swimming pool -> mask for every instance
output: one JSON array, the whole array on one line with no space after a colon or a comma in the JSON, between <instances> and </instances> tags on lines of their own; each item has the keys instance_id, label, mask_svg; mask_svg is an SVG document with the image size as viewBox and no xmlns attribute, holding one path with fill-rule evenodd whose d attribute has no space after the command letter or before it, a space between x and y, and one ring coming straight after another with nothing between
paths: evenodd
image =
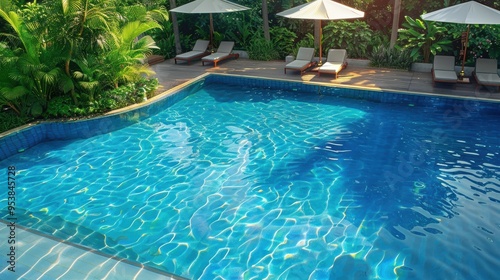
<instances>
[{"instance_id":1,"label":"swimming pool","mask_svg":"<svg viewBox=\"0 0 500 280\"><path fill-rule=\"evenodd\" d=\"M500 141L498 136L500 104L429 96L378 92L212 74L169 100L109 121L72 125L50 124L34 134L51 139L0 161L1 169L15 165L18 170L18 201L20 223L44 232L193 279L337 279L343 277L365 279L493 279L499 264ZM85 138L63 140L84 134Z\"/></svg>"}]
</instances>

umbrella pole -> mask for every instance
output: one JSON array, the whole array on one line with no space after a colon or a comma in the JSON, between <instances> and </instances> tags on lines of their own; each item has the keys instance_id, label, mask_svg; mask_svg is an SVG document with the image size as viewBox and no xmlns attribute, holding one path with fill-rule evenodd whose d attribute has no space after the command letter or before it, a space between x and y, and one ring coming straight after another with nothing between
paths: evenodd
<instances>
[{"instance_id":1,"label":"umbrella pole","mask_svg":"<svg viewBox=\"0 0 500 280\"><path fill-rule=\"evenodd\" d=\"M321 20L319 20L319 61L318 66L322 66L323 62L322 64L322 31Z\"/></svg>"},{"instance_id":2,"label":"umbrella pole","mask_svg":"<svg viewBox=\"0 0 500 280\"><path fill-rule=\"evenodd\" d=\"M466 55L468 43L469 33L470 29L470 25L467 25L467 29L465 42L464 47L464 52L462 58L462 65L461 70L459 74L459 78L461 81L464 77L465 76L464 67L466 59Z\"/></svg>"},{"instance_id":3,"label":"umbrella pole","mask_svg":"<svg viewBox=\"0 0 500 280\"><path fill-rule=\"evenodd\" d=\"M212 13L209 14L210 22L210 49L212 53L214 52L213 39L213 18Z\"/></svg>"}]
</instances>

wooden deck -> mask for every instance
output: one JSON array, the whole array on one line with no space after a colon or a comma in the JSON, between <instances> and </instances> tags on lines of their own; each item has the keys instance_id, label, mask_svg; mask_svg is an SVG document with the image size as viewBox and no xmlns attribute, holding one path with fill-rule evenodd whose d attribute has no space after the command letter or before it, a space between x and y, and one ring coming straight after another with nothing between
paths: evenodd
<instances>
[{"instance_id":1,"label":"wooden deck","mask_svg":"<svg viewBox=\"0 0 500 280\"><path fill-rule=\"evenodd\" d=\"M455 88L450 84L440 84L432 85L432 76L430 72L416 72L401 70L378 68L363 66L355 60L350 60L348 67L339 73L338 78L334 80L334 75L324 75L318 76L316 71L307 71L302 77L298 71L288 71L284 74L285 61L275 61L265 62L240 58L236 60L227 60L222 62L216 67L209 65L202 66L201 61L194 61L190 64L181 63L175 64L173 60L167 60L152 66L164 90L169 89L205 73L222 73L249 76L282 79L298 81L337 84L347 86L355 86L379 89L425 93L453 96L470 97L480 99L500 100L500 93L496 92L494 88L476 87L475 79L471 78L469 83L458 83Z\"/></svg>"}]
</instances>

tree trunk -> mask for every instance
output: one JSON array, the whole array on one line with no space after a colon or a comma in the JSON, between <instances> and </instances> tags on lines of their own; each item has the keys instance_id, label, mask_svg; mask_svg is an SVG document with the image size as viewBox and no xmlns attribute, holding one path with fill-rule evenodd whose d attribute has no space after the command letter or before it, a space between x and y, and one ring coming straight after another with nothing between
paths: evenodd
<instances>
[{"instance_id":1,"label":"tree trunk","mask_svg":"<svg viewBox=\"0 0 500 280\"><path fill-rule=\"evenodd\" d=\"M390 48L392 48L395 46L397 39L398 30L399 26L399 22L401 6L401 0L393 0L395 1L393 9L393 19L391 35L390 44Z\"/></svg>"},{"instance_id":2,"label":"tree trunk","mask_svg":"<svg viewBox=\"0 0 500 280\"><path fill-rule=\"evenodd\" d=\"M270 41L269 21L268 18L268 11L267 0L262 0L262 10L263 26L264 38L268 41Z\"/></svg>"},{"instance_id":3,"label":"tree trunk","mask_svg":"<svg viewBox=\"0 0 500 280\"><path fill-rule=\"evenodd\" d=\"M321 24L321 20L315 20L314 23L314 47L319 49L320 45Z\"/></svg>"},{"instance_id":4,"label":"tree trunk","mask_svg":"<svg viewBox=\"0 0 500 280\"><path fill-rule=\"evenodd\" d=\"M177 54L178 54L182 53L182 49L180 41L180 37L179 28L176 16L176 13L171 13L171 17L170 18L172 21L173 28L175 41L176 53ZM176 1L174 0L169 0L170 4L170 8L173 9L176 7Z\"/></svg>"}]
</instances>

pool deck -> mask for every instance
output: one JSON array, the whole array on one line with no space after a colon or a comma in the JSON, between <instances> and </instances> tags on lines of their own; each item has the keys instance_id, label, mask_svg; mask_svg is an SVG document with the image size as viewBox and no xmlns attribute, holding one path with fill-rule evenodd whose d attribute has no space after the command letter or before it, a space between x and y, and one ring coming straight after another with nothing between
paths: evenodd
<instances>
[{"instance_id":1,"label":"pool deck","mask_svg":"<svg viewBox=\"0 0 500 280\"><path fill-rule=\"evenodd\" d=\"M470 83L444 84L437 83L434 87L432 81L432 74L428 72L417 72L393 69L377 68L366 66L364 61L350 59L348 67L340 72L336 80L333 75L324 74L320 76L314 71L309 71L301 76L299 72L288 70L286 75L284 71L285 61L255 61L243 58L226 60L218 63L217 68L210 65L202 66L201 61L194 61L190 64L180 62L176 65L172 59L152 65L164 91L205 73L219 73L297 81L321 83L332 85L363 87L367 88L422 93L427 93L458 97L467 97L481 99L500 100L500 94L493 88L477 87L474 78L470 78Z\"/></svg>"},{"instance_id":2,"label":"pool deck","mask_svg":"<svg viewBox=\"0 0 500 280\"><path fill-rule=\"evenodd\" d=\"M351 61L349 66L340 73L338 79L334 79L333 75L326 75L318 76L316 71L309 71L302 75L295 71L284 74L284 61L263 62L240 58L236 60L231 59L219 63L219 67L213 67L209 65L202 66L200 61L195 61L189 65L184 63L174 64L173 60L167 60L156 64L152 66L163 88L160 90L165 91L206 73L219 73L297 81L320 83L331 85L363 87L367 88L442 95L449 96L500 101L500 93L496 92L492 88L477 87L473 79L468 83L459 83L454 87L448 84L439 84L433 86L431 72L413 72L401 70L373 68ZM74 244L68 244L59 240L21 228L17 228L16 235L16 272L8 272L7 255L9 246L7 238L0 240L0 246L2 253L0 260L4 263L0 268L0 279L180 279L174 276L130 262L122 260L93 251ZM9 230L6 224L0 222L0 235L9 237Z\"/></svg>"}]
</instances>

